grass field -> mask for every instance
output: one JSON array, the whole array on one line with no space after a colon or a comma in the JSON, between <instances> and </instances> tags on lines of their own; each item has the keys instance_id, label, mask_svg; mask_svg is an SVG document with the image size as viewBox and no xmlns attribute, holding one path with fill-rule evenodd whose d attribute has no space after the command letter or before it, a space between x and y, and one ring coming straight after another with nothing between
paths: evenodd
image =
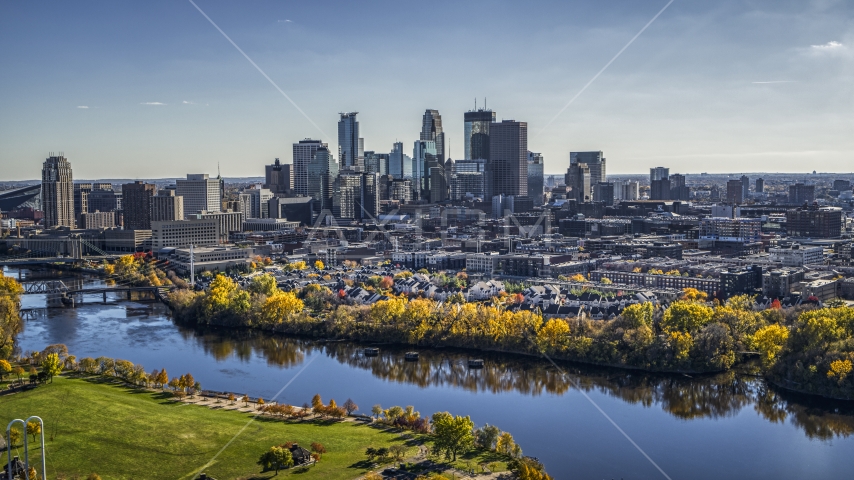
<instances>
[{"instance_id":1,"label":"grass field","mask_svg":"<svg viewBox=\"0 0 854 480\"><path fill-rule=\"evenodd\" d=\"M274 472L262 472L256 462L258 457L271 446L291 441L307 447L313 442L321 442L328 451L317 465L306 469L295 469L279 475L296 475L302 479L352 479L368 471L364 451L369 445L377 448L406 443L398 434L351 422L287 422L259 417L246 427L251 415L234 411L214 410L204 407L173 402L167 394L135 389L105 382L102 377L80 378L56 377L53 382L27 392L0 396L0 423L5 427L11 419L39 415L45 422L48 478L80 476L84 478L94 472L105 479L192 479L240 430L245 428L204 472L220 480L272 478Z\"/></svg>"}]
</instances>

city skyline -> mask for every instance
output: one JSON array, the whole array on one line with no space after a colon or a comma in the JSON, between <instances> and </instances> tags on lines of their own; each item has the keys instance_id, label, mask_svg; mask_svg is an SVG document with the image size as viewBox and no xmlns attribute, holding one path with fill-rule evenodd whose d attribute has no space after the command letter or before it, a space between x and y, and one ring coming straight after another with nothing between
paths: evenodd
<instances>
[{"instance_id":1,"label":"city skyline","mask_svg":"<svg viewBox=\"0 0 854 480\"><path fill-rule=\"evenodd\" d=\"M189 3L176 2L79 8L59 3L47 9L27 4L3 4L0 17L0 40L16 48L0 49L0 59L16 74L0 78L4 107L0 122L0 157L8 180L35 179L38 174L26 164L40 162L47 150L64 150L75 162L81 178L112 177L130 178L179 177L185 171L211 171L218 162L225 177L252 176L275 158L291 164L291 145L303 138L320 138L334 153L336 111L358 111L365 150L388 152L395 140L411 146L420 128L425 108L441 111L450 159L464 159L463 113L485 105L498 112L497 121L513 118L530 124L530 149L543 154L546 174L559 174L568 168L570 151L608 151L609 172L631 174L663 163L680 172L737 172L747 164L753 171L808 172L819 159L823 171L844 171L854 154L850 120L854 32L847 22L854 6L843 2L759 3L718 2L713 6L676 0L634 41L630 41L668 2L621 2L609 9L581 3L543 3L532 7L489 8L488 4L436 4L444 21L435 46L445 53L432 62L436 75L411 75L417 59L409 53L420 40L405 27L406 14L377 4L331 8L319 24L308 6L260 3L253 9L211 1L197 4L303 110L310 121L283 98ZM382 35L365 31L360 38L343 46L336 27L354 20L386 19ZM474 60L457 49L458 43L479 33L492 39ZM401 71L401 75L315 75L323 71ZM489 75L457 75L473 67ZM86 19L87 31L66 27ZM486 21L473 24L466 19L483 15ZM127 161L112 162L119 150Z\"/></svg>"}]
</instances>

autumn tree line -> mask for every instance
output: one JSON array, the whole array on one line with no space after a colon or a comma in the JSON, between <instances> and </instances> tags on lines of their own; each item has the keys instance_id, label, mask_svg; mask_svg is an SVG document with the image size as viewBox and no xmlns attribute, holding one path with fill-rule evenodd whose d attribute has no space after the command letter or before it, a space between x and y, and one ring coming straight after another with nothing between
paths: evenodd
<instances>
[{"instance_id":1,"label":"autumn tree line","mask_svg":"<svg viewBox=\"0 0 854 480\"><path fill-rule=\"evenodd\" d=\"M173 270L168 267L168 262L158 262L149 251L145 253L140 252L119 257L112 263L104 262L101 266L102 271L108 277L108 281L113 282L141 286L167 286L174 285L180 288L187 288L188 284L176 274Z\"/></svg>"},{"instance_id":2,"label":"autumn tree line","mask_svg":"<svg viewBox=\"0 0 854 480\"><path fill-rule=\"evenodd\" d=\"M172 390L173 396L180 397L201 391L201 385L190 372L170 379L166 369L147 372L143 366L130 361L102 356L97 358L87 357L79 359L74 355L69 354L67 346L63 344L48 345L43 351L34 351L18 358L18 365L14 366L7 360L0 360L0 381L5 376L11 374L19 378L27 374L33 375L38 373L47 381L66 370L91 375L100 375L118 379L135 386ZM41 371L36 370L37 366Z\"/></svg>"},{"instance_id":3,"label":"autumn tree line","mask_svg":"<svg viewBox=\"0 0 854 480\"><path fill-rule=\"evenodd\" d=\"M342 303L329 288L313 283L298 291L282 292L271 275L257 275L246 289L224 276L216 276L207 292L179 291L171 297L178 319L193 324L256 328L264 330L317 337L390 342L423 346L447 346L532 354L544 354L557 359L666 372L711 372L728 370L739 361L759 355L768 374L787 387L818 394L847 398L854 396L854 382L850 369L854 356L854 330L851 309L844 307L818 309L814 307L778 308L756 311L752 297L741 295L722 302L708 302L705 293L688 288L682 297L665 308L648 303L630 305L612 320L591 320L585 317L544 319L538 311L513 310L500 303L470 303L438 302L431 299L389 295L390 299L367 306ZM806 365L802 350L807 346L813 354Z\"/></svg>"},{"instance_id":4,"label":"autumn tree line","mask_svg":"<svg viewBox=\"0 0 854 480\"><path fill-rule=\"evenodd\" d=\"M0 270L0 359L6 360L10 359L15 350L15 338L23 329L23 322L19 314L20 306L20 298L24 290L21 284L11 277L6 277Z\"/></svg>"}]
</instances>

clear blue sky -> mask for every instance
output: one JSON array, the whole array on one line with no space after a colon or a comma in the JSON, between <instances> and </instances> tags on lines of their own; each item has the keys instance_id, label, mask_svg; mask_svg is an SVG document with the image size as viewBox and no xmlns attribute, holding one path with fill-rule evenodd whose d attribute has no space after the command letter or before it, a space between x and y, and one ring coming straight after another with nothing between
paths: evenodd
<instances>
[{"instance_id":1,"label":"clear blue sky","mask_svg":"<svg viewBox=\"0 0 854 480\"><path fill-rule=\"evenodd\" d=\"M668 1L521 2L517 1L394 2L248 1L197 0L197 4L332 138L324 138L335 148L337 112L357 110L366 149L387 152L398 139L410 150L426 107L440 110L454 159L462 157L462 114L485 96L500 118L528 121L530 150L544 153L547 173L566 170L570 150L604 150L612 173L640 173L655 165L669 166L673 172L790 171L853 171L854 159L854 2L825 0L718 1L676 0L580 97L544 130L549 121ZM218 161L225 176L263 176L263 165L278 157L290 162L292 142L321 135L188 1L1 2L0 13L0 180L35 179L49 151L63 151L73 164L75 178L152 178L216 171Z\"/></svg>"}]
</instances>

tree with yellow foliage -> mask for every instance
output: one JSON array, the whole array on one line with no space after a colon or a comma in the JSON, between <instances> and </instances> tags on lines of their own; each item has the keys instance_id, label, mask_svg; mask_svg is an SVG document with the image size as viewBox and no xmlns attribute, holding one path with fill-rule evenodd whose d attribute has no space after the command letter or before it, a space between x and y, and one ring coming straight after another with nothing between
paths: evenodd
<instances>
[{"instance_id":1,"label":"tree with yellow foliage","mask_svg":"<svg viewBox=\"0 0 854 480\"><path fill-rule=\"evenodd\" d=\"M653 318L654 308L652 302L646 302L642 303L632 304L623 309L621 316L629 328L637 328L643 325L651 327L653 323Z\"/></svg>"},{"instance_id":2,"label":"tree with yellow foliage","mask_svg":"<svg viewBox=\"0 0 854 480\"><path fill-rule=\"evenodd\" d=\"M680 362L688 359L690 351L693 345L693 339L690 333L686 333L675 331L669 334L669 339L673 354L675 359Z\"/></svg>"},{"instance_id":3,"label":"tree with yellow foliage","mask_svg":"<svg viewBox=\"0 0 854 480\"><path fill-rule=\"evenodd\" d=\"M33 436L33 442L37 441L36 440L36 436L42 432L41 422L32 421L31 422L27 422L26 427L26 434Z\"/></svg>"},{"instance_id":4,"label":"tree with yellow foliage","mask_svg":"<svg viewBox=\"0 0 854 480\"><path fill-rule=\"evenodd\" d=\"M512 436L509 432L502 432L498 437L496 441L496 451L501 454L509 456L513 451L516 444Z\"/></svg>"},{"instance_id":5,"label":"tree with yellow foliage","mask_svg":"<svg viewBox=\"0 0 854 480\"><path fill-rule=\"evenodd\" d=\"M699 302L703 303L707 301L708 295L707 293L694 288L684 288L682 297L680 297L681 300L691 302Z\"/></svg>"},{"instance_id":6,"label":"tree with yellow foliage","mask_svg":"<svg viewBox=\"0 0 854 480\"><path fill-rule=\"evenodd\" d=\"M250 307L250 298L249 293L238 286L235 282L225 275L218 274L211 283L207 293L204 297L202 304L205 320L209 321L211 317L226 316L236 316L244 313L248 311Z\"/></svg>"},{"instance_id":7,"label":"tree with yellow foliage","mask_svg":"<svg viewBox=\"0 0 854 480\"><path fill-rule=\"evenodd\" d=\"M778 354L782 349L789 337L789 330L783 326L774 324L765 327L757 331L752 337L752 343L759 352L763 365L769 367L773 364Z\"/></svg>"},{"instance_id":8,"label":"tree with yellow foliage","mask_svg":"<svg viewBox=\"0 0 854 480\"><path fill-rule=\"evenodd\" d=\"M537 333L538 344L541 350L549 354L561 353L566 350L570 333L570 328L568 323L562 319L549 319Z\"/></svg>"},{"instance_id":9,"label":"tree with yellow foliage","mask_svg":"<svg viewBox=\"0 0 854 480\"><path fill-rule=\"evenodd\" d=\"M851 360L846 359L844 360L836 360L831 362L829 371L827 373L828 378L832 379L836 379L837 382L841 384L849 373L851 373L852 369L852 364Z\"/></svg>"},{"instance_id":10,"label":"tree with yellow foliage","mask_svg":"<svg viewBox=\"0 0 854 480\"><path fill-rule=\"evenodd\" d=\"M304 302L300 299L292 292L284 292L278 291L266 299L261 309L258 320L263 325L278 325L291 316L304 310Z\"/></svg>"},{"instance_id":11,"label":"tree with yellow foliage","mask_svg":"<svg viewBox=\"0 0 854 480\"><path fill-rule=\"evenodd\" d=\"M12 372L13 369L11 365L7 360L1 359L0 360L0 381L4 380L4 376Z\"/></svg>"},{"instance_id":12,"label":"tree with yellow foliage","mask_svg":"<svg viewBox=\"0 0 854 480\"><path fill-rule=\"evenodd\" d=\"M669 332L675 332L675 331L692 333L700 329L711 321L714 311L711 307L697 303L682 301L674 301L664 313L662 321L662 329Z\"/></svg>"},{"instance_id":13,"label":"tree with yellow foliage","mask_svg":"<svg viewBox=\"0 0 854 480\"><path fill-rule=\"evenodd\" d=\"M316 260L314 263L314 267L318 270L324 270L325 265L324 264L321 260Z\"/></svg>"}]
</instances>

